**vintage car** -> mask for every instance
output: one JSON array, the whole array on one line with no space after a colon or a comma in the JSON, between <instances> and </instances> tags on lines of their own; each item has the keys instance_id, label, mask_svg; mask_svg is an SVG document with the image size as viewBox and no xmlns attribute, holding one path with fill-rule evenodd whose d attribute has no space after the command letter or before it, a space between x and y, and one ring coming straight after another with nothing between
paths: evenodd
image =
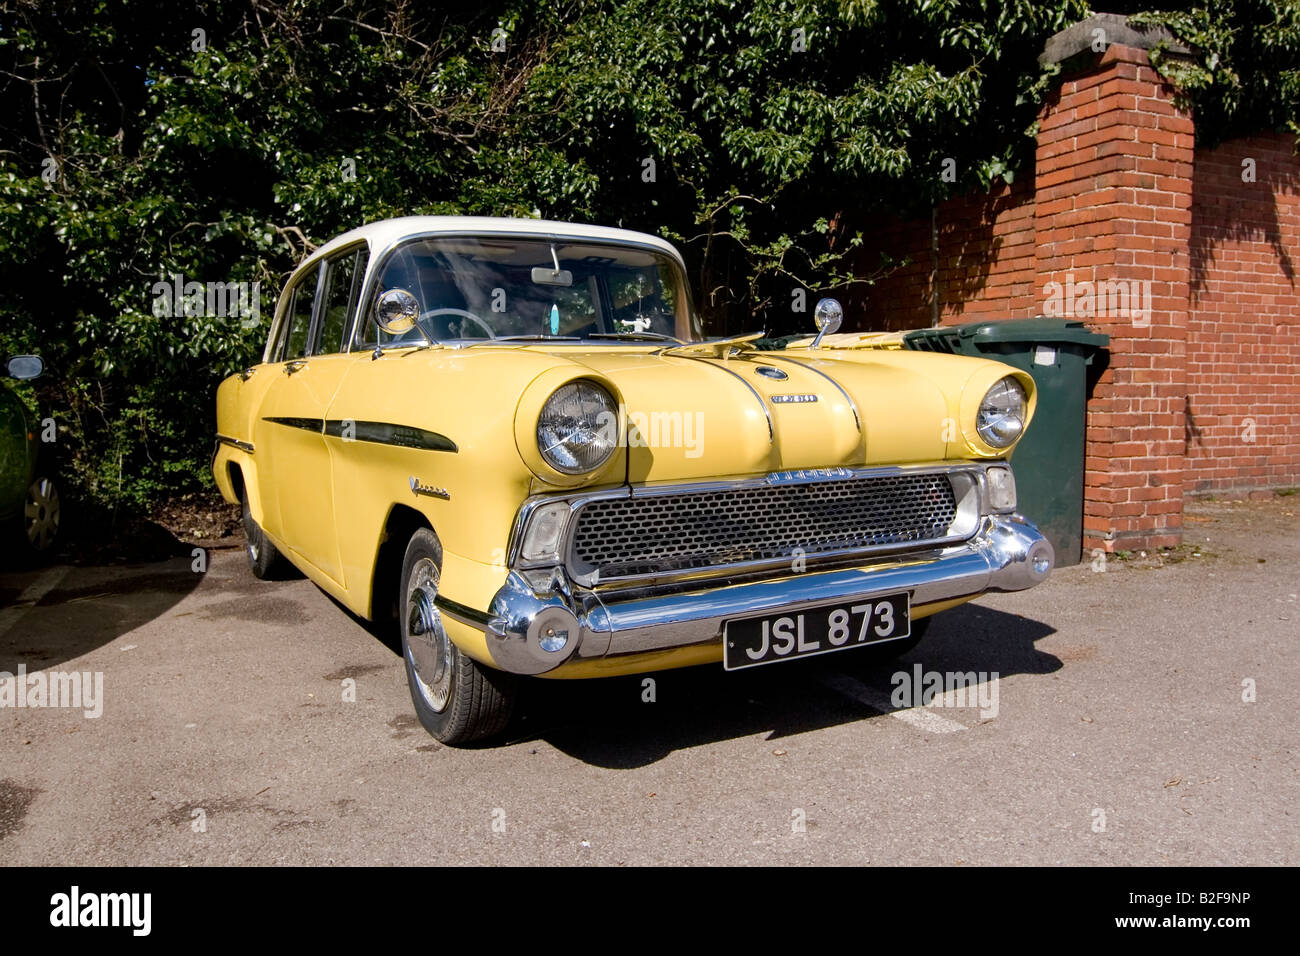
<instances>
[{"instance_id":1,"label":"vintage car","mask_svg":"<svg viewBox=\"0 0 1300 956\"><path fill-rule=\"evenodd\" d=\"M58 540L62 511L48 443L41 441L42 426L23 401L8 386L0 384L0 523L8 540L5 550L24 564L34 563L48 557L53 551ZM17 355L9 358L4 365L5 375L16 380L34 380L43 373L44 363L40 357L33 355Z\"/></svg>"},{"instance_id":2,"label":"vintage car","mask_svg":"<svg viewBox=\"0 0 1300 956\"><path fill-rule=\"evenodd\" d=\"M917 640L929 616L991 590L1023 590L1044 580L1054 563L1051 545L1018 514L1009 456L1034 412L1031 377L996 361L862 346L860 336L834 336L840 306L828 298L816 306L818 336L781 350L759 350L755 335L703 341L680 253L659 238L619 229L547 221L459 217L410 217L369 224L326 243L294 270L278 303L261 363L229 377L218 388L214 478L227 501L241 503L251 572L266 578L284 558L353 612L369 620L397 616L414 710L431 735L453 745L499 733L507 721L520 675L584 679L719 662L730 671L850 648L907 649Z\"/></svg>"}]
</instances>

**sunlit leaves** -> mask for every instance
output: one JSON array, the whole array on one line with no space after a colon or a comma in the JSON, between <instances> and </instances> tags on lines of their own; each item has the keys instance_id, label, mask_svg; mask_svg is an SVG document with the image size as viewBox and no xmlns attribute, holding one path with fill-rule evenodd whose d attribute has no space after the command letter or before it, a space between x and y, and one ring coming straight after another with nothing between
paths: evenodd
<instances>
[{"instance_id":1,"label":"sunlit leaves","mask_svg":"<svg viewBox=\"0 0 1300 956\"><path fill-rule=\"evenodd\" d=\"M1045 38L1089 13L1082 0L591 0L509 0L491 7L373 0L207 0L198 9L208 44L191 49L194 9L158 0L55 0L6 5L0 13L0 90L10 111L0 129L0 348L43 352L52 370L38 385L72 427L82 469L103 493L139 501L160 488L204 480L214 383L259 355L266 331L216 317L159 318L149 309L151 284L175 273L201 281L259 281L266 317L286 275L311 247L364 221L410 213L542 216L621 225L666 235L683 247L712 332L765 325L792 285L830 290L871 277L873 266L850 258L878 215L921 214L950 194L1011 182L1032 158L1038 108L1057 78L1036 62ZM1197 102L1199 134L1258 121L1295 128L1300 100L1297 5L1276 0L1215 0L1165 19L1199 53L1191 63L1155 52L1154 58ZM505 30L505 50L490 48L496 28ZM58 176L42 179L43 164L53 159ZM647 158L657 169L653 182L641 177Z\"/></svg>"}]
</instances>

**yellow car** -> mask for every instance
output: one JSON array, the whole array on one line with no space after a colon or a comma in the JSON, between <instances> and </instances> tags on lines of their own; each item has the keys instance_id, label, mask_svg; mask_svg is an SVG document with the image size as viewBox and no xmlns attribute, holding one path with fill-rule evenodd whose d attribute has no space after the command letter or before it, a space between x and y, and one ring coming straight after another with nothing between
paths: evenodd
<instances>
[{"instance_id":1,"label":"yellow car","mask_svg":"<svg viewBox=\"0 0 1300 956\"><path fill-rule=\"evenodd\" d=\"M431 735L452 745L490 736L505 727L520 675L583 679L721 662L728 671L854 648L905 650L917 641L929 615L990 591L1027 589L1045 579L1054 563L1050 544L1017 510L1009 456L1034 412L1032 378L999 362L891 348L881 337L836 335L841 307L830 298L816 305L817 335L781 350L759 350L754 335L703 341L681 257L671 245L653 236L612 228L547 221L460 217L411 217L369 224L323 245L292 274L278 303L262 361L219 386L214 478L227 501L242 503L250 568L264 578L284 559L364 619L398 618L414 710Z\"/></svg>"}]
</instances>

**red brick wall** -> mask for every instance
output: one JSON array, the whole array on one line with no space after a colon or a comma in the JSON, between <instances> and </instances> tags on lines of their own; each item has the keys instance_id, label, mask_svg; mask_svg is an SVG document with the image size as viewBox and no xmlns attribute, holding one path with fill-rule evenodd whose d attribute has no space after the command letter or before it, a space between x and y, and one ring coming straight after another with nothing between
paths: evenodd
<instances>
[{"instance_id":1,"label":"red brick wall","mask_svg":"<svg viewBox=\"0 0 1300 956\"><path fill-rule=\"evenodd\" d=\"M1042 110L1034 171L1011 187L945 202L938 211L940 319L945 324L1048 313L1048 283L1118 280L1150 284L1149 310L1135 317L1109 311L1069 315L1111 336L1110 363L1089 400L1085 503L1085 547L1109 550L1156 547L1180 542L1184 492L1258 489L1300 484L1300 165L1290 135L1261 135L1197 151L1191 117L1179 111L1142 50L1114 45L1067 76ZM869 232L874 241L860 259L864 272L876 265L881 250L913 261L845 303L858 328L899 330L931 325L931 223L920 220L885 222ZM1243 159L1254 159L1255 182L1242 182Z\"/></svg>"},{"instance_id":2,"label":"red brick wall","mask_svg":"<svg viewBox=\"0 0 1300 956\"><path fill-rule=\"evenodd\" d=\"M984 195L963 196L943 204L938 214L940 315L942 324L955 324L987 318L1024 318L1034 315L1034 224L1033 183L1032 176ZM868 242L858 261L858 274L868 274L880 264L880 252L909 261L864 290L850 291L843 296L847 316L862 315L861 328L895 331L931 326L932 319L931 273L933 265L930 221L888 220L864 231Z\"/></svg>"},{"instance_id":3,"label":"red brick wall","mask_svg":"<svg viewBox=\"0 0 1300 956\"><path fill-rule=\"evenodd\" d=\"M1111 359L1089 402L1084 525L1087 546L1109 550L1175 544L1180 540L1185 460L1185 406L1194 131L1191 119L1172 106L1171 95L1141 50L1115 45L1063 81L1041 111L1034 174L989 195L957 198L939 209L939 290L942 324L1030 316L1050 311L1048 284L1135 282L1148 294L1142 316L1073 308L1083 302L1061 302L1063 314L1111 336ZM876 243L861 260L869 268L880 248L914 261L869 289L860 312L849 301L848 315L862 314L865 329L906 329L931 325L930 222L889 222L875 232Z\"/></svg>"},{"instance_id":4,"label":"red brick wall","mask_svg":"<svg viewBox=\"0 0 1300 956\"><path fill-rule=\"evenodd\" d=\"M1300 289L1296 273L1300 266L1300 166L1290 135L1266 134L1225 143L1212 150L1198 150L1195 157L1191 246L1191 299L1187 352L1188 401L1185 487L1188 492L1255 489L1300 483ZM1254 182L1243 181L1243 160L1254 160Z\"/></svg>"},{"instance_id":5,"label":"red brick wall","mask_svg":"<svg viewBox=\"0 0 1300 956\"><path fill-rule=\"evenodd\" d=\"M1084 523L1085 546L1109 550L1177 544L1181 534L1184 447L1185 360L1194 132L1190 117L1178 111L1144 51L1112 44L1091 69L1063 82L1041 113L1036 160L1036 206L1037 267L1040 290L1050 282L1135 280L1150 291L1149 315L1075 314L1092 328L1111 335L1110 366L1097 385L1088 409Z\"/></svg>"}]
</instances>

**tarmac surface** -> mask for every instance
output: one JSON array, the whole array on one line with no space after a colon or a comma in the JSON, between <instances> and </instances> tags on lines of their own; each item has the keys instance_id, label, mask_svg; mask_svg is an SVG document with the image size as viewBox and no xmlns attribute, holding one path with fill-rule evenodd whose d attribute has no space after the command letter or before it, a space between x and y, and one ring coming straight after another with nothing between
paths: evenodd
<instances>
[{"instance_id":1,"label":"tarmac surface","mask_svg":"<svg viewBox=\"0 0 1300 956\"><path fill-rule=\"evenodd\" d=\"M255 581L235 539L213 546L202 574L186 558L151 564L52 568L0 574L0 670L102 674L102 693L89 709L0 707L0 862L12 865L93 864L1275 864L1300 864L1300 714L1295 687L1300 686L1300 497L1263 501L1189 503L1185 544L1173 553L1084 562L1026 593L990 595L939 616L925 641L897 663L867 664L848 652L734 673L713 666L653 674L653 702L642 677L586 681L531 680L503 744L464 751L440 746L416 723L393 635L360 622L306 580ZM975 693L897 707L895 689L920 674L974 675Z\"/></svg>"}]
</instances>

